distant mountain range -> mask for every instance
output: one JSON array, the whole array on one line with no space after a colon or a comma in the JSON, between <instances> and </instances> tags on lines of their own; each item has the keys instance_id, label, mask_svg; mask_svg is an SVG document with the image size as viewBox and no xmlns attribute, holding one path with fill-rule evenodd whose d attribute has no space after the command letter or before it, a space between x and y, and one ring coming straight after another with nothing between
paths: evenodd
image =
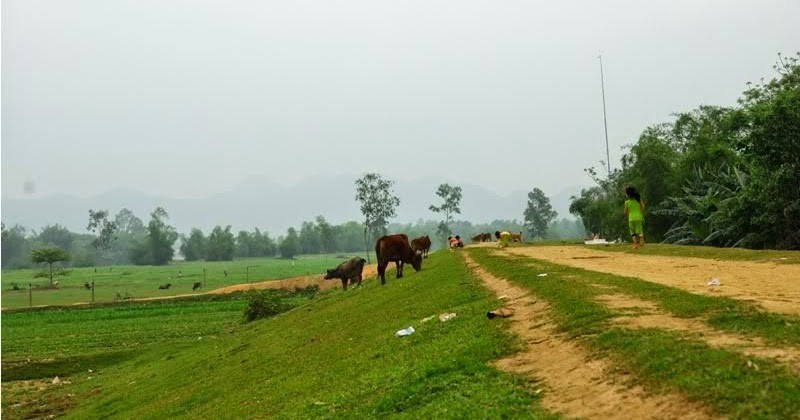
<instances>
[{"instance_id":1,"label":"distant mountain range","mask_svg":"<svg viewBox=\"0 0 800 420\"><path fill-rule=\"evenodd\" d=\"M266 229L274 236L282 235L289 226L299 227L301 222L322 215L331 223L362 219L355 197L353 176L332 176L308 180L295 186L283 186L262 178L250 178L232 191L197 199L184 199L154 196L136 190L120 189L86 198L64 195L28 199L2 198L2 221L7 225L19 224L29 228L38 229L49 224L59 223L76 232L85 232L89 209L107 209L113 214L123 207L129 208L147 224L151 210L159 206L164 207L170 215L170 222L181 232L187 232L193 227L198 227L207 232L215 225L233 225L234 230L259 228ZM477 186L454 182L449 182L463 188L462 213L456 219L477 222L487 222L497 219L521 219L527 200L527 191L518 191L505 195ZM428 210L428 206L439 201L434 192L442 180L430 178L411 181L396 182L394 189L401 202L394 222L410 223L422 219L438 219L438 216ZM582 187L576 186L549 195L554 208L561 217L572 217L568 212L570 196L578 193Z\"/></svg>"}]
</instances>

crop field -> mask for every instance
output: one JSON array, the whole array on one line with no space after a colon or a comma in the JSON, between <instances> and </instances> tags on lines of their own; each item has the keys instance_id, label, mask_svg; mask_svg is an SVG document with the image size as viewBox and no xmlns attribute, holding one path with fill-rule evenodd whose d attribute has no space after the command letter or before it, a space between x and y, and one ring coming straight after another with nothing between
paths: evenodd
<instances>
[{"instance_id":1,"label":"crop field","mask_svg":"<svg viewBox=\"0 0 800 420\"><path fill-rule=\"evenodd\" d=\"M46 305L67 305L92 301L92 290L85 288L85 283L95 282L95 302L107 302L126 298L145 298L200 293L225 286L324 273L325 269L333 267L343 259L334 255L297 256L294 260L274 258L258 258L219 262L174 262L165 266L122 266L69 269L69 275L54 277L59 283L56 289L47 288L50 279L33 276L43 270L24 269L2 271L2 308L16 308ZM194 282L205 282L205 287L196 291L192 291ZM170 289L160 290L159 285L171 283ZM29 296L28 284L33 284L32 296ZM21 290L14 290L14 285Z\"/></svg>"},{"instance_id":2,"label":"crop field","mask_svg":"<svg viewBox=\"0 0 800 420\"><path fill-rule=\"evenodd\" d=\"M370 276L361 288L297 295L279 290L269 292L291 303L292 310L250 323L242 323L245 294L205 295L186 299L108 304L98 306L5 311L3 315L3 414L11 419L60 415L70 418L129 417L162 418L265 418L618 418L621 412L632 418L796 418L800 410L800 273L798 253L714 250L704 253L690 247L648 246L641 252L628 252L624 246L595 248L578 245L514 245L500 249L490 242L454 252L434 252L418 273L409 267L403 280L388 274L385 287ZM510 317L489 319L486 312L504 307ZM416 329L409 337L395 337L395 331L411 326ZM437 315L456 313L444 323ZM719 279L719 285L708 285L711 277Z\"/></svg>"}]
</instances>

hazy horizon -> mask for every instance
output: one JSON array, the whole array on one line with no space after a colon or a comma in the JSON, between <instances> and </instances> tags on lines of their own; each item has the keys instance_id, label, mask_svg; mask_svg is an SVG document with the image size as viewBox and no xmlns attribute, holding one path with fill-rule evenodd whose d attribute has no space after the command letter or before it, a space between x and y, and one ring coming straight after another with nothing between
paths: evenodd
<instances>
[{"instance_id":1,"label":"hazy horizon","mask_svg":"<svg viewBox=\"0 0 800 420\"><path fill-rule=\"evenodd\" d=\"M333 4L302 1L200 3L185 1L145 3L135 2L9 0L2 3L2 197L41 197L64 194L86 197L118 189L133 189L156 196L198 198L233 190L252 177L261 177L285 186L311 179L374 172L402 181L429 177L476 185L503 194L539 187L548 192L591 183L582 170L605 159L598 53L603 55L612 165L621 157L620 148L635 141L644 127L669 120L671 113L690 110L702 104L732 106L749 81L772 77L778 51L789 55L798 50L800 2L786 1L640 3L631 1L538 3L434 2L411 1L400 3L353 1Z\"/></svg>"}]
</instances>

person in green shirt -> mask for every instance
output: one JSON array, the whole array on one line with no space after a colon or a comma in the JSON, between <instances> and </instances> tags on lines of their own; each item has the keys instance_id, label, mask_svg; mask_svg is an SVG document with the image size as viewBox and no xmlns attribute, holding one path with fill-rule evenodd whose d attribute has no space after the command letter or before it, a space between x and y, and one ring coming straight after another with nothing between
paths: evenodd
<instances>
[{"instance_id":1,"label":"person in green shirt","mask_svg":"<svg viewBox=\"0 0 800 420\"><path fill-rule=\"evenodd\" d=\"M631 235L634 249L638 249L640 246L644 246L644 239L643 226L644 218L643 214L645 209L645 205L638 192L632 185L625 188L627 199L624 204L624 214L627 216L628 220L629 231Z\"/></svg>"}]
</instances>

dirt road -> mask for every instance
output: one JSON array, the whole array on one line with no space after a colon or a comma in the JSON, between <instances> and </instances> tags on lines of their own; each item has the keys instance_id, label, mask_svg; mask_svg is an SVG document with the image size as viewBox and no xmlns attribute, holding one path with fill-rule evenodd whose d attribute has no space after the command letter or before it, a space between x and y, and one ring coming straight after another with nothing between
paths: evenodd
<instances>
[{"instance_id":1,"label":"dirt road","mask_svg":"<svg viewBox=\"0 0 800 420\"><path fill-rule=\"evenodd\" d=\"M506 248L502 251L514 255L521 255L551 262L557 264L624 276L630 276L703 295L721 295L752 302L758 304L768 311L787 314L800 315L800 265L739 261L725 261L686 257L648 256L588 249L578 246L538 246ZM711 277L719 278L721 286L711 287L706 285Z\"/></svg>"}]
</instances>

